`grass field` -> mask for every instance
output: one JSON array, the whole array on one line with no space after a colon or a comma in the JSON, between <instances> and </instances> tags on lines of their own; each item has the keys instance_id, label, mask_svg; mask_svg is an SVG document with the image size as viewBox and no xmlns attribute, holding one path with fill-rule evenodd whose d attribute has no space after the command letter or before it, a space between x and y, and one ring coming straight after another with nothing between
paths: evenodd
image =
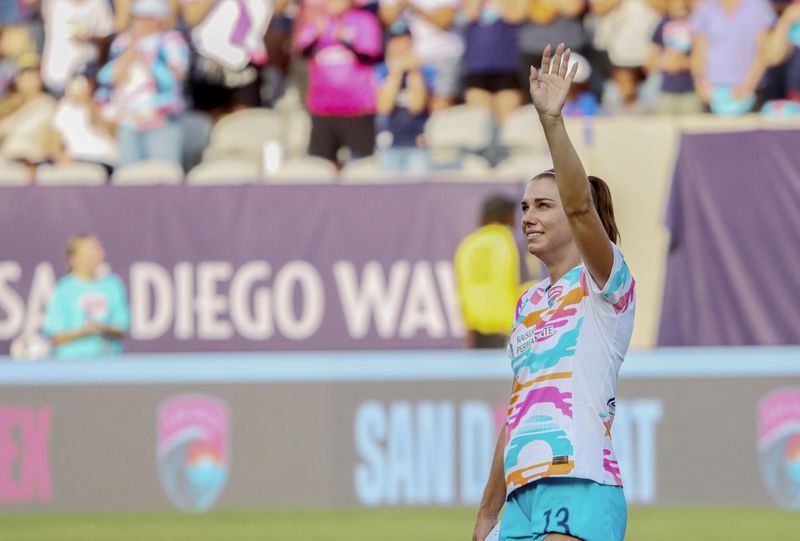
<instances>
[{"instance_id":1,"label":"grass field","mask_svg":"<svg viewBox=\"0 0 800 541\"><path fill-rule=\"evenodd\" d=\"M472 529L473 509L415 509L371 510L353 509L349 510L303 510L212 512L197 517L171 513L26 514L22 515L0 515L0 541L256 541L469 541ZM635 508L630 511L627 541L754 541L767 540L800 541L800 513L789 513L774 509L734 508Z\"/></svg>"}]
</instances>

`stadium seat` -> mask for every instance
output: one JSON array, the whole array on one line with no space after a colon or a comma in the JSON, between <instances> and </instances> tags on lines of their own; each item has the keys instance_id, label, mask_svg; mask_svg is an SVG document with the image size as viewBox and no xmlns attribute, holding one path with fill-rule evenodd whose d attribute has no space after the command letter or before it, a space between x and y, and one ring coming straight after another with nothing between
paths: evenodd
<instances>
[{"instance_id":1,"label":"stadium seat","mask_svg":"<svg viewBox=\"0 0 800 541\"><path fill-rule=\"evenodd\" d=\"M22 186L30 184L31 177L29 169L23 165L15 162L0 162L0 185L7 186Z\"/></svg>"},{"instance_id":2,"label":"stadium seat","mask_svg":"<svg viewBox=\"0 0 800 541\"><path fill-rule=\"evenodd\" d=\"M529 180L539 173L548 169L552 168L552 161L548 153L541 153L539 154L519 155L513 155L502 162L495 167L492 173L495 178L503 180L510 180L525 181Z\"/></svg>"},{"instance_id":3,"label":"stadium seat","mask_svg":"<svg viewBox=\"0 0 800 541\"><path fill-rule=\"evenodd\" d=\"M500 130L499 137L500 144L509 150L511 154L527 154L532 151L536 153L546 152L547 146L537 113L533 105L521 107L508 117Z\"/></svg>"},{"instance_id":4,"label":"stadium seat","mask_svg":"<svg viewBox=\"0 0 800 541\"><path fill-rule=\"evenodd\" d=\"M268 183L290 183L294 184L311 183L333 183L337 178L337 170L335 164L325 159L311 156L293 158L286 160L276 172L270 175L265 175L264 180Z\"/></svg>"},{"instance_id":5,"label":"stadium seat","mask_svg":"<svg viewBox=\"0 0 800 541\"><path fill-rule=\"evenodd\" d=\"M298 110L287 111L282 113L285 127L283 141L285 152L288 157L306 156L311 132L311 119L308 113L303 109Z\"/></svg>"},{"instance_id":6,"label":"stadium seat","mask_svg":"<svg viewBox=\"0 0 800 541\"><path fill-rule=\"evenodd\" d=\"M105 184L108 178L106 169L101 165L90 163L75 162L67 164L44 164L37 167L36 174L36 183L40 185L89 186L96 186Z\"/></svg>"},{"instance_id":7,"label":"stadium seat","mask_svg":"<svg viewBox=\"0 0 800 541\"><path fill-rule=\"evenodd\" d=\"M378 183L388 178L382 171L377 157L372 156L365 158L351 161L343 167L340 173L340 179L342 183Z\"/></svg>"},{"instance_id":8,"label":"stadium seat","mask_svg":"<svg viewBox=\"0 0 800 541\"><path fill-rule=\"evenodd\" d=\"M116 185L142 185L165 184L178 184L182 182L184 174L182 168L175 163L156 160L147 160L134 163L115 170L112 176L112 183Z\"/></svg>"},{"instance_id":9,"label":"stadium seat","mask_svg":"<svg viewBox=\"0 0 800 541\"><path fill-rule=\"evenodd\" d=\"M220 159L243 158L255 159L258 164L264 143L272 140L283 142L284 138L284 122L279 112L263 108L253 108L235 112L222 118L212 129L210 138L211 142L203 157L204 161Z\"/></svg>"},{"instance_id":10,"label":"stadium seat","mask_svg":"<svg viewBox=\"0 0 800 541\"><path fill-rule=\"evenodd\" d=\"M442 149L458 149L479 152L488 148L491 144L493 128L492 114L486 109L460 105L433 112L426 125L425 130L426 143L431 150Z\"/></svg>"},{"instance_id":11,"label":"stadium seat","mask_svg":"<svg viewBox=\"0 0 800 541\"><path fill-rule=\"evenodd\" d=\"M454 181L455 182L492 182L494 179L493 171L488 160L480 156L468 154L460 158L460 167L441 169L435 170L430 174L430 178L435 181L440 182Z\"/></svg>"},{"instance_id":12,"label":"stadium seat","mask_svg":"<svg viewBox=\"0 0 800 541\"><path fill-rule=\"evenodd\" d=\"M259 167L247 160L240 160L228 159L226 160L218 160L207 162L203 162L191 170L186 177L187 183L195 185L229 185L255 183L259 181L261 174Z\"/></svg>"}]
</instances>

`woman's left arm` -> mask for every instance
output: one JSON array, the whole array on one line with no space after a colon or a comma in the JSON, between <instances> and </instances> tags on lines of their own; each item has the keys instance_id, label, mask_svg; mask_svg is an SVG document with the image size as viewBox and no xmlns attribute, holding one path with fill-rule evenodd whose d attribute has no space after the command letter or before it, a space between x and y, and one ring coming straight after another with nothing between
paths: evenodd
<instances>
[{"instance_id":1,"label":"woman's left arm","mask_svg":"<svg viewBox=\"0 0 800 541\"><path fill-rule=\"evenodd\" d=\"M570 52L561 43L557 48L551 62L551 47L547 47L543 55L541 73L531 66L530 89L533 102L537 110L554 164L555 176L562 204L584 263L596 284L602 289L609 277L614 263L614 253L608 236L593 203L590 184L583 166L567 132L561 112L566 100L569 88L577 70L577 62L568 73Z\"/></svg>"}]
</instances>

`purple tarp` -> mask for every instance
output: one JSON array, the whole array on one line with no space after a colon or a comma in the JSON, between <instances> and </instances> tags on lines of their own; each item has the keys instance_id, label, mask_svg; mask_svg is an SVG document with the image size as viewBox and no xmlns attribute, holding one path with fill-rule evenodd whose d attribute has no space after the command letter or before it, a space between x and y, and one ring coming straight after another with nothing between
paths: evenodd
<instances>
[{"instance_id":1,"label":"purple tarp","mask_svg":"<svg viewBox=\"0 0 800 541\"><path fill-rule=\"evenodd\" d=\"M463 330L455 295L455 285L451 260L459 240L476 227L482 200L490 193L501 192L517 197L522 189L513 184L402 184L363 186L266 186L194 187L188 186L51 188L39 187L0 189L0 352L8 351L9 340L24 330L35 329L53 281L65 272L64 242L74 232L92 232L102 237L112 269L128 283L133 316L132 338L127 341L127 351L169 351L450 347L463 345Z\"/></svg>"},{"instance_id":2,"label":"purple tarp","mask_svg":"<svg viewBox=\"0 0 800 541\"><path fill-rule=\"evenodd\" d=\"M662 345L756 345L800 343L800 131L759 131L740 133L684 135L681 142L667 215L667 224L672 233L658 343Z\"/></svg>"}]
</instances>

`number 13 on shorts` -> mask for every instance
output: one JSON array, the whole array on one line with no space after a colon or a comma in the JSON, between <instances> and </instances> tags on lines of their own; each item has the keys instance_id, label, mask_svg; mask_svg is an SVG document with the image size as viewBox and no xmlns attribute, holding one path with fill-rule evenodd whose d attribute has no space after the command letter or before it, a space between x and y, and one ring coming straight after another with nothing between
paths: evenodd
<instances>
[{"instance_id":1,"label":"number 13 on shorts","mask_svg":"<svg viewBox=\"0 0 800 541\"><path fill-rule=\"evenodd\" d=\"M565 507L561 507L556 509L549 509L543 513L544 525L544 532L548 533L562 533L567 535L571 535L570 529L568 524L569 518L569 510Z\"/></svg>"}]
</instances>

